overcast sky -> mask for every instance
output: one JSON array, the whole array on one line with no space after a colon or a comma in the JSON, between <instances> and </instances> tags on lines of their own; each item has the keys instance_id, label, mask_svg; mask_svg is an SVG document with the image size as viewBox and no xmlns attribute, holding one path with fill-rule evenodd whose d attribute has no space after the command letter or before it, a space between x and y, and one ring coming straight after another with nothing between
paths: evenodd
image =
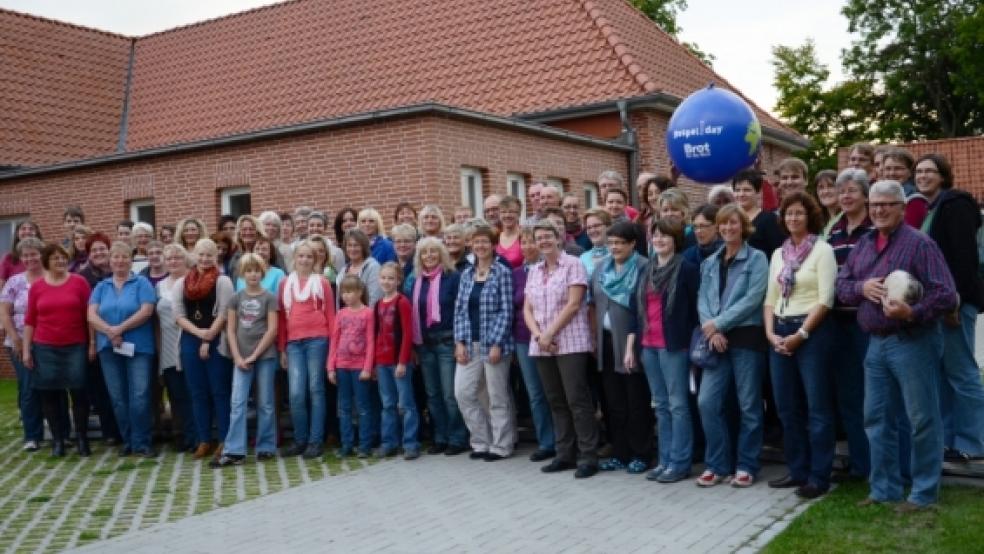
<instances>
[{"instance_id":1,"label":"overcast sky","mask_svg":"<svg viewBox=\"0 0 984 554\"><path fill-rule=\"evenodd\" d=\"M808 38L814 38L821 59L831 70L833 81L841 77L839 54L850 42L846 19L840 15L841 0L827 0L689 0L689 7L679 18L683 40L695 42L704 50L716 56L714 67L721 75L766 110L772 111L777 96L772 84L771 46L778 44L799 46ZM2 7L127 35L138 36L275 2L267 0L73 0L0 0Z\"/></svg>"}]
</instances>

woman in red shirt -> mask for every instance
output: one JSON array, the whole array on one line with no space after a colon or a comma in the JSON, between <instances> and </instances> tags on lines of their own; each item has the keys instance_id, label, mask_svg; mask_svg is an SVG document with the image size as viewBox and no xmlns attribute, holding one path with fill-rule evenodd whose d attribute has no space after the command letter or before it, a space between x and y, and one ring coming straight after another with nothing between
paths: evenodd
<instances>
[{"instance_id":1,"label":"woman in red shirt","mask_svg":"<svg viewBox=\"0 0 984 554\"><path fill-rule=\"evenodd\" d=\"M75 426L81 426L78 435L78 451L80 456L89 456L90 450L84 429L89 415L89 400L85 392L86 376L86 347L88 343L87 310L90 288L82 277L68 272L69 254L61 244L49 243L41 251L41 260L46 274L31 286L28 296L28 303L25 321L22 359L25 366L33 371L33 387L40 392L43 412L48 421L53 438L52 454L58 457L65 456L65 439L69 431L63 427L58 408L60 392L67 388L71 391Z\"/></svg>"}]
</instances>

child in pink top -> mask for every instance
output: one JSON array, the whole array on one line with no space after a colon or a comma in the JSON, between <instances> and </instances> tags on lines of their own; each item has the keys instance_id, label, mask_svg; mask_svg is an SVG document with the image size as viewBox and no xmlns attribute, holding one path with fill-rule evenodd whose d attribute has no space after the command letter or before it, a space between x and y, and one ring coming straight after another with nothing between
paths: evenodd
<instances>
[{"instance_id":1,"label":"child in pink top","mask_svg":"<svg viewBox=\"0 0 984 554\"><path fill-rule=\"evenodd\" d=\"M371 402L369 381L372 377L375 341L374 316L372 309L367 306L368 294L364 283L356 275L348 275L342 279L339 291L346 307L340 310L336 318L328 363L328 378L338 389L337 401L339 413L340 435L342 445L338 455L342 457L352 454L354 437L352 417L352 402L354 397L359 416L359 458L367 458L371 451L371 434L370 416Z\"/></svg>"}]
</instances>

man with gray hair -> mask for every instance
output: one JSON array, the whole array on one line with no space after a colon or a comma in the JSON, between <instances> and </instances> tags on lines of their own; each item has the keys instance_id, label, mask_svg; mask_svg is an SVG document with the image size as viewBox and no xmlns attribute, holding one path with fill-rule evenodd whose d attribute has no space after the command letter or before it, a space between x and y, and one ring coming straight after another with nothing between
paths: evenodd
<instances>
[{"instance_id":1,"label":"man with gray hair","mask_svg":"<svg viewBox=\"0 0 984 554\"><path fill-rule=\"evenodd\" d=\"M862 331L871 335L864 361L865 378L864 425L870 445L870 493L862 505L903 501L904 487L899 451L900 414L905 413L910 423L912 487L907 501L897 506L896 512L914 512L937 503L942 468L943 430L939 406L940 379L943 350L942 317L957 307L955 284L940 250L932 239L904 223L905 194L898 181L880 181L871 186L868 205L875 230L861 237L839 271L836 286L838 300L845 306L858 306L857 320ZM896 270L903 270L924 286L922 298L911 303L887 295L884 278Z\"/></svg>"},{"instance_id":2,"label":"man with gray hair","mask_svg":"<svg viewBox=\"0 0 984 554\"><path fill-rule=\"evenodd\" d=\"M526 226L534 226L543 216L541 201L541 194L543 189L546 185L541 182L534 182L528 190L529 200L529 205L527 211L528 215L522 224Z\"/></svg>"},{"instance_id":3,"label":"man with gray hair","mask_svg":"<svg viewBox=\"0 0 984 554\"><path fill-rule=\"evenodd\" d=\"M544 213L547 209L554 208L560 208L561 206L562 191L555 185L547 184L542 189L540 195L540 208Z\"/></svg>"},{"instance_id":4,"label":"man with gray hair","mask_svg":"<svg viewBox=\"0 0 984 554\"><path fill-rule=\"evenodd\" d=\"M490 194L484 201L483 208L484 218L489 224L497 229L501 228L499 213L500 203L502 199L502 194Z\"/></svg>"},{"instance_id":5,"label":"man with gray hair","mask_svg":"<svg viewBox=\"0 0 984 554\"><path fill-rule=\"evenodd\" d=\"M295 245L306 239L308 234L308 219L313 210L311 207L305 206L296 207L293 217L294 221L294 235Z\"/></svg>"},{"instance_id":6,"label":"man with gray hair","mask_svg":"<svg viewBox=\"0 0 984 554\"><path fill-rule=\"evenodd\" d=\"M625 189L625 180L619 172L612 170L606 170L601 173L598 178L599 201L604 205L608 190L613 188L618 189ZM631 221L635 221L638 216L638 211L630 205L628 200L624 210L627 218Z\"/></svg>"}]
</instances>

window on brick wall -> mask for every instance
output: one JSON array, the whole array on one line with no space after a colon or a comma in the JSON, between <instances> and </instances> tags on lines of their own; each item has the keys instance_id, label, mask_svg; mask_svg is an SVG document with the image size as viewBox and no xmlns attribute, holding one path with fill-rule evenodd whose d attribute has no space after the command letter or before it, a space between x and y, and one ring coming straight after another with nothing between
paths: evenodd
<instances>
[{"instance_id":1,"label":"window on brick wall","mask_svg":"<svg viewBox=\"0 0 984 554\"><path fill-rule=\"evenodd\" d=\"M242 215L251 214L251 200L249 187L224 188L221 192L221 215L231 215L237 218Z\"/></svg>"},{"instance_id":2,"label":"window on brick wall","mask_svg":"<svg viewBox=\"0 0 984 554\"><path fill-rule=\"evenodd\" d=\"M155 221L155 205L153 199L142 199L129 202L129 219L134 222L145 222L156 228Z\"/></svg>"},{"instance_id":3,"label":"window on brick wall","mask_svg":"<svg viewBox=\"0 0 984 554\"><path fill-rule=\"evenodd\" d=\"M526 215L526 176L518 173L507 173L507 188L508 194L517 198L521 204L521 212L520 216L523 220Z\"/></svg>"},{"instance_id":4,"label":"window on brick wall","mask_svg":"<svg viewBox=\"0 0 984 554\"><path fill-rule=\"evenodd\" d=\"M584 201L585 209L592 209L598 207L599 199L598 200L599 193L597 184L592 182L586 182L583 187L584 195Z\"/></svg>"},{"instance_id":5,"label":"window on brick wall","mask_svg":"<svg viewBox=\"0 0 984 554\"><path fill-rule=\"evenodd\" d=\"M470 207L476 215L480 216L484 213L483 206L483 198L482 175L480 169L466 167L461 169L461 185L462 201L461 205Z\"/></svg>"},{"instance_id":6,"label":"window on brick wall","mask_svg":"<svg viewBox=\"0 0 984 554\"><path fill-rule=\"evenodd\" d=\"M27 218L27 216L17 216L19 217L0 218L0 252L5 253L10 252L15 234L17 224Z\"/></svg>"}]
</instances>

